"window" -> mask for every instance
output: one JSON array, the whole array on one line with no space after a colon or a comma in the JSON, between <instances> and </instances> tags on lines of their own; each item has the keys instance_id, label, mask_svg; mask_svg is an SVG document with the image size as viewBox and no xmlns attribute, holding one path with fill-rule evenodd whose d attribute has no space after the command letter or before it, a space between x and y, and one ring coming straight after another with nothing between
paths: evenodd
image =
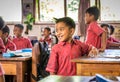
<instances>
[{"instance_id":1,"label":"window","mask_svg":"<svg viewBox=\"0 0 120 82\"><path fill-rule=\"evenodd\" d=\"M78 12L79 4L79 0L67 0L67 16L73 18L75 20L73 21L78 21Z\"/></svg>"},{"instance_id":2,"label":"window","mask_svg":"<svg viewBox=\"0 0 120 82\"><path fill-rule=\"evenodd\" d=\"M120 0L114 0L116 1L112 0L100 0L100 10L101 14L100 12L100 17L99 21L103 21L112 22L119 22L120 20L120 13L119 15L120 11L118 10L120 6L120 4L119 6ZM90 6L94 6L99 4L95 4L97 0L90 0Z\"/></svg>"},{"instance_id":3,"label":"window","mask_svg":"<svg viewBox=\"0 0 120 82\"><path fill-rule=\"evenodd\" d=\"M74 19L74 21L76 21L77 23L78 19L78 13L79 1L81 0L36 0L36 15L35 13L36 17L36 22L45 23L49 23L53 22L53 18L55 17L56 18L60 18L66 16L68 16Z\"/></svg>"}]
</instances>

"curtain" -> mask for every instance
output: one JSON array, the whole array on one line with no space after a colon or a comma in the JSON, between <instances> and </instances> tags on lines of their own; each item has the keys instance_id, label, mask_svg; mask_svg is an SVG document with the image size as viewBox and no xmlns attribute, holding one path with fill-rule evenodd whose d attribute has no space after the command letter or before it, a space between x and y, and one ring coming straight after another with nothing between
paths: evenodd
<instances>
[{"instance_id":1,"label":"curtain","mask_svg":"<svg viewBox=\"0 0 120 82\"><path fill-rule=\"evenodd\" d=\"M86 34L86 27L84 18L85 16L85 12L88 7L90 7L90 0L80 0L78 14L78 35L80 36L84 36L85 38Z\"/></svg>"}]
</instances>

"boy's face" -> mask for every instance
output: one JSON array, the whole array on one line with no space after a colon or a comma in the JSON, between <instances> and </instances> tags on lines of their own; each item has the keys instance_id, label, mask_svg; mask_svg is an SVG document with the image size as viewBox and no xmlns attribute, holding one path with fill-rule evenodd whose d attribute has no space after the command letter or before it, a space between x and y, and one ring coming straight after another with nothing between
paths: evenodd
<instances>
[{"instance_id":1,"label":"boy's face","mask_svg":"<svg viewBox=\"0 0 120 82\"><path fill-rule=\"evenodd\" d=\"M22 35L23 30L19 29L21 28L15 27L14 27L13 31L15 36L17 37Z\"/></svg>"},{"instance_id":2,"label":"boy's face","mask_svg":"<svg viewBox=\"0 0 120 82\"><path fill-rule=\"evenodd\" d=\"M1 37L2 39L6 39L7 38L9 34L6 32L7 33L2 33Z\"/></svg>"},{"instance_id":3,"label":"boy's face","mask_svg":"<svg viewBox=\"0 0 120 82\"><path fill-rule=\"evenodd\" d=\"M74 33L75 29L71 28L71 30L64 22L60 22L55 25L56 31L56 35L59 41L64 41L69 42L69 41L72 37L72 36Z\"/></svg>"},{"instance_id":4,"label":"boy's face","mask_svg":"<svg viewBox=\"0 0 120 82\"><path fill-rule=\"evenodd\" d=\"M48 37L50 35L50 31L49 31L46 29L44 29L43 33L44 37Z\"/></svg>"},{"instance_id":5,"label":"boy's face","mask_svg":"<svg viewBox=\"0 0 120 82\"><path fill-rule=\"evenodd\" d=\"M89 14L90 13L85 13L85 22L86 24L90 24L90 22L94 20L94 16Z\"/></svg>"}]
</instances>

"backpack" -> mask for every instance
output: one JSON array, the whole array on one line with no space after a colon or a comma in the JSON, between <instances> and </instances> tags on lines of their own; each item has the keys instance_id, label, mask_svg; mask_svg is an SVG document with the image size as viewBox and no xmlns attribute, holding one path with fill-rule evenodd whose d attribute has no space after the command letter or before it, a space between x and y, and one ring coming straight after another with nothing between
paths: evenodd
<instances>
[{"instance_id":1,"label":"backpack","mask_svg":"<svg viewBox=\"0 0 120 82\"><path fill-rule=\"evenodd\" d=\"M49 72L46 71L46 67L49 59L49 55L50 53L48 49L48 44L45 42L39 42L40 55L39 56L39 64L37 64L37 77L34 77L33 75L34 80L38 81L43 78L49 75L50 75Z\"/></svg>"}]
</instances>

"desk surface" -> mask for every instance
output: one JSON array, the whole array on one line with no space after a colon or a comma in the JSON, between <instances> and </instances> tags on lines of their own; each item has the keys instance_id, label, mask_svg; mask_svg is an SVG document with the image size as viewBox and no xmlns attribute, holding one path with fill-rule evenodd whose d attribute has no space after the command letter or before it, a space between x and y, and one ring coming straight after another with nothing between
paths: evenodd
<instances>
[{"instance_id":1,"label":"desk surface","mask_svg":"<svg viewBox=\"0 0 120 82\"><path fill-rule=\"evenodd\" d=\"M7 58L2 56L2 54L0 54L0 61L11 61L9 60L14 61L25 61L33 59L32 58L31 56L27 57L13 57Z\"/></svg>"},{"instance_id":2,"label":"desk surface","mask_svg":"<svg viewBox=\"0 0 120 82\"><path fill-rule=\"evenodd\" d=\"M37 82L89 82L89 80L90 80L95 77L93 76L72 76L68 77L62 76L53 75L49 76Z\"/></svg>"},{"instance_id":3,"label":"desk surface","mask_svg":"<svg viewBox=\"0 0 120 82\"><path fill-rule=\"evenodd\" d=\"M118 64L116 63L120 63L120 58L98 58L100 57L93 58L87 57L83 57L81 58L77 58L72 60L72 62L83 63L89 63L87 64L92 63L111 63L112 64L113 63Z\"/></svg>"},{"instance_id":4,"label":"desk surface","mask_svg":"<svg viewBox=\"0 0 120 82\"><path fill-rule=\"evenodd\" d=\"M98 57L85 57L73 59L72 62L83 63L120 63L120 50L113 49L109 49L107 50L103 53L98 54Z\"/></svg>"},{"instance_id":5,"label":"desk surface","mask_svg":"<svg viewBox=\"0 0 120 82\"><path fill-rule=\"evenodd\" d=\"M55 75L51 75L37 82L97 82L95 80L94 78L96 78L96 76L61 76ZM102 78L106 78L106 81L103 82L107 82L108 78L110 81L110 82L117 82L120 81L120 77L108 76ZM103 80L100 81L100 78L99 81L100 82ZM101 76L100 74L99 77ZM98 75L97 74L97 76L98 76ZM98 79L97 78L97 80L98 80ZM112 80L110 80L110 79L111 79ZM113 80L114 80L115 81L113 81ZM116 80L117 80L118 81L116 81ZM93 79L94 79L94 80L93 80ZM91 81L91 80L92 80L92 81Z\"/></svg>"}]
</instances>

